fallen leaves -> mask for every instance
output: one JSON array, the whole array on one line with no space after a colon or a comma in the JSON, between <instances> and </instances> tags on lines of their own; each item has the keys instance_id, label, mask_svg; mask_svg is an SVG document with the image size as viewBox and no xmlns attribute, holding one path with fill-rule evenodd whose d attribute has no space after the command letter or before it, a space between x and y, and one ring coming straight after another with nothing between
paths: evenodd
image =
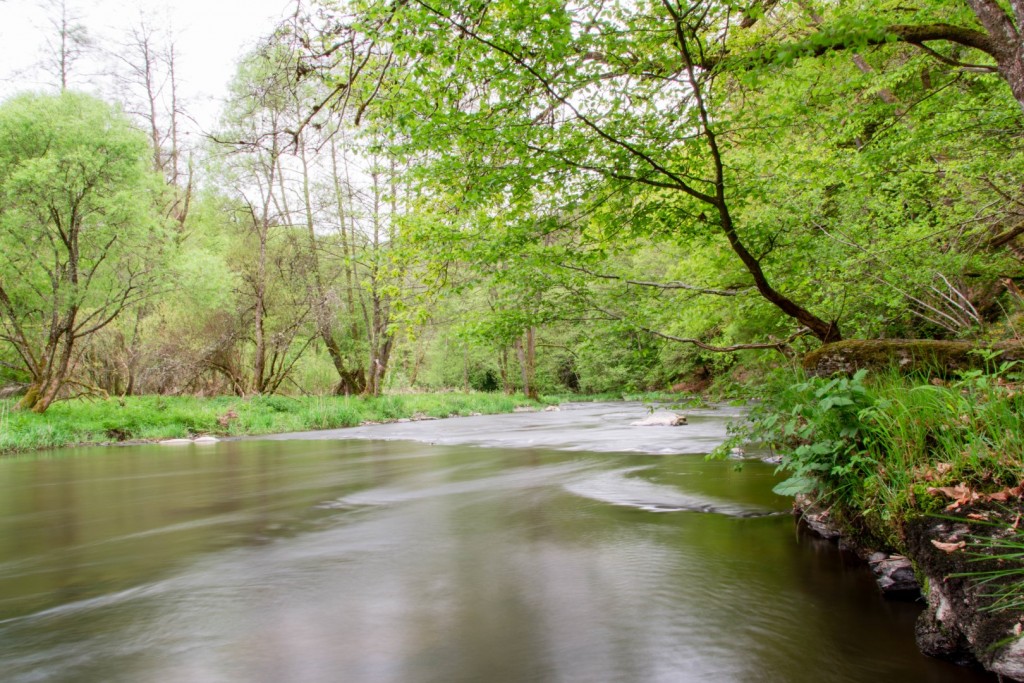
<instances>
[{"instance_id":1,"label":"fallen leaves","mask_svg":"<svg viewBox=\"0 0 1024 683\"><path fill-rule=\"evenodd\" d=\"M917 478L926 481L937 481L954 469L952 463L940 462L933 466L929 466L923 469L917 468L915 471Z\"/></svg>"},{"instance_id":2,"label":"fallen leaves","mask_svg":"<svg viewBox=\"0 0 1024 683\"><path fill-rule=\"evenodd\" d=\"M933 494L942 494L953 501L944 509L951 511L975 502L1006 502L1024 497L1024 485L1019 485L1015 487L1007 487L999 491L991 493L980 493L970 488L964 482L952 487L928 487L927 492Z\"/></svg>"},{"instance_id":3,"label":"fallen leaves","mask_svg":"<svg viewBox=\"0 0 1024 683\"><path fill-rule=\"evenodd\" d=\"M990 501L1007 502L1014 498L1021 498L1024 494L1024 486L1019 486L1012 488L1008 487L998 492L987 495L986 500Z\"/></svg>"},{"instance_id":4,"label":"fallen leaves","mask_svg":"<svg viewBox=\"0 0 1024 683\"><path fill-rule=\"evenodd\" d=\"M980 499L980 494L969 488L966 484L962 483L953 487L928 487L927 492L933 494L941 494L954 501L946 507L946 510L951 510L958 509L960 506L969 504Z\"/></svg>"},{"instance_id":5,"label":"fallen leaves","mask_svg":"<svg viewBox=\"0 0 1024 683\"><path fill-rule=\"evenodd\" d=\"M943 552L950 553L963 549L966 545L966 541L950 542L942 542L935 539L931 540L932 545Z\"/></svg>"}]
</instances>

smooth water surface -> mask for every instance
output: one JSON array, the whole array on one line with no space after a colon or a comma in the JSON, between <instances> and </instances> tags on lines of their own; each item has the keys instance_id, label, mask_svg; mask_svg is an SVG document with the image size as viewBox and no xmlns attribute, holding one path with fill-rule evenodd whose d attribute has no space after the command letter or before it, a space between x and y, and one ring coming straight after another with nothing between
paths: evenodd
<instances>
[{"instance_id":1,"label":"smooth water surface","mask_svg":"<svg viewBox=\"0 0 1024 683\"><path fill-rule=\"evenodd\" d=\"M629 427L645 413L640 404L595 404L557 412L451 419L184 447L143 446L72 450L0 460L0 677L3 681L262 682L775 681L789 683L833 681L986 681L991 679L919 655L911 635L916 606L882 601L867 570L842 558L834 546L796 534L787 499L772 495L773 467L757 462L706 462L701 456L723 438L728 411L695 411L685 427Z\"/></svg>"}]
</instances>

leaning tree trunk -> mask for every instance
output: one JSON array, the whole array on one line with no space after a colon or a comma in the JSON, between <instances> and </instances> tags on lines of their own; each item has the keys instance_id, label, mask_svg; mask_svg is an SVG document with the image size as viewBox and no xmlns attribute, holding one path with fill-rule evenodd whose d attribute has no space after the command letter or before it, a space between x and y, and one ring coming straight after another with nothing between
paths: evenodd
<instances>
[{"instance_id":1,"label":"leaning tree trunk","mask_svg":"<svg viewBox=\"0 0 1024 683\"><path fill-rule=\"evenodd\" d=\"M1024 21L1024 4L1017 0L1010 3L1014 15L1009 14L996 0L967 0L978 20L987 31L990 43L981 47L996 60L999 73L1006 81L1019 105L1024 109L1024 43L1020 31Z\"/></svg>"},{"instance_id":2,"label":"leaning tree trunk","mask_svg":"<svg viewBox=\"0 0 1024 683\"><path fill-rule=\"evenodd\" d=\"M49 360L44 370L33 381L25 395L19 403L18 408L22 410L30 410L37 413L44 413L56 399L60 391L64 386L70 372L74 338L73 332L69 329L63 333L50 349Z\"/></svg>"}]
</instances>

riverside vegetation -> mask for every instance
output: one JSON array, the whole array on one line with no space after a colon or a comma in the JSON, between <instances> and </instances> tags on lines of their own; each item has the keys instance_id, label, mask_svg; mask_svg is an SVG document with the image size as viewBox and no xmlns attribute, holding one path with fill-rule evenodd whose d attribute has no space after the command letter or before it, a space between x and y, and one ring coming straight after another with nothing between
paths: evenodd
<instances>
[{"instance_id":1,"label":"riverside vegetation","mask_svg":"<svg viewBox=\"0 0 1024 683\"><path fill-rule=\"evenodd\" d=\"M404 419L434 419L448 417L512 412L517 407L537 408L540 404L521 395L487 394L436 393L393 395L377 397L289 396L260 396L244 399L229 396L210 398L162 396L129 397L120 399L66 401L56 404L42 416L14 409L16 401L0 401L0 454L48 448L140 440L155 440L203 435L238 436L339 428Z\"/></svg>"},{"instance_id":2,"label":"riverside vegetation","mask_svg":"<svg viewBox=\"0 0 1024 683\"><path fill-rule=\"evenodd\" d=\"M750 423L740 427L741 439L757 441L785 453L781 468L790 476L775 488L784 495L815 493L841 521L870 543L897 546L901 541L899 531L910 515L942 513L952 502L1012 502L1019 499L1024 451L1024 379L1017 363L1002 364L993 375L973 370L954 380L938 380L924 376L906 376L895 371L871 375L864 369L850 376L824 378L777 374L758 391L761 401L753 408Z\"/></svg>"},{"instance_id":3,"label":"riverside vegetation","mask_svg":"<svg viewBox=\"0 0 1024 683\"><path fill-rule=\"evenodd\" d=\"M933 514L975 523L947 557L1001 557L949 571L977 571L995 609L1015 615L1019 495L1022 475L1020 366L989 357L990 368L937 379L880 372L825 379L786 375L800 357L841 340L908 339L1020 345L1024 311L1024 4L981 0L817 2L641 0L637 2L302 0L239 63L218 122L202 135L189 135L171 34L140 25L101 52L118 66L97 68L88 29L64 11L39 70L50 91L15 94L0 103L0 382L22 393L0 407L0 450L213 432L235 434L340 426L368 420L511 409L517 398L420 398L417 392L458 390L523 395L713 388L726 395L762 382L749 436L784 447L785 493L813 492L854 535L878 546L911 551L908 531Z\"/></svg>"},{"instance_id":4,"label":"riverside vegetation","mask_svg":"<svg viewBox=\"0 0 1024 683\"><path fill-rule=\"evenodd\" d=\"M910 375L894 370L870 373L862 368L851 376L807 377L802 372L777 374L765 384L748 422L737 429L734 441L752 440L784 453L780 468L790 476L775 487L779 494L809 496L854 547L899 552L912 558L932 608L918 624L918 642L928 653L964 663L978 663L1017 680L1024 672L1020 649L1021 618L1024 605L1024 526L1024 370L1019 361L999 362L998 353L983 352L989 370L962 371L953 379L939 379L939 373Z\"/></svg>"},{"instance_id":5,"label":"riverside vegetation","mask_svg":"<svg viewBox=\"0 0 1024 683\"><path fill-rule=\"evenodd\" d=\"M54 448L131 441L148 441L209 435L230 437L342 428L408 419L413 420L508 413L517 409L534 410L568 401L609 401L676 402L679 396L670 392L656 392L544 395L538 401L521 394L445 391L428 393L394 393L377 397L347 396L296 396L272 395L243 398L232 396L209 397L153 395L60 401L43 415L17 409L18 399L0 400L0 455Z\"/></svg>"}]
</instances>

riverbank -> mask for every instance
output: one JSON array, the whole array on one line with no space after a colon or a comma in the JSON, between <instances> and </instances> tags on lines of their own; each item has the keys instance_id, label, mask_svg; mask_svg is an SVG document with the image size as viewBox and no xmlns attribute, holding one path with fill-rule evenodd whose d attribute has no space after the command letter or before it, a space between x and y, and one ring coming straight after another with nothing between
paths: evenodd
<instances>
[{"instance_id":1,"label":"riverbank","mask_svg":"<svg viewBox=\"0 0 1024 683\"><path fill-rule=\"evenodd\" d=\"M484 414L510 413L519 408L541 409L545 404L522 396L491 393L446 393L414 394L410 393L370 397L316 397L259 396L250 398L231 397L138 396L97 400L73 400L56 403L44 414L15 410L16 400L0 401L0 455L76 445L93 445L132 441L145 441L202 436L240 436L339 428L407 419L425 419Z\"/></svg>"},{"instance_id":2,"label":"riverbank","mask_svg":"<svg viewBox=\"0 0 1024 683\"><path fill-rule=\"evenodd\" d=\"M815 509L812 527L831 525L865 559L878 552L908 557L928 606L917 627L918 645L928 654L964 664L978 664L1011 680L1024 679L1024 512L1024 387L1017 364L1007 363L991 374L970 370L954 381L886 373L820 378L801 376L775 379L766 386L761 404L755 408L745 436L778 448L790 477L776 487L776 492L797 496L806 517L808 504Z\"/></svg>"},{"instance_id":3,"label":"riverbank","mask_svg":"<svg viewBox=\"0 0 1024 683\"><path fill-rule=\"evenodd\" d=\"M903 550L898 552L865 545L847 527L836 524L830 511L806 496L798 496L793 507L799 526L858 555L874 573L879 590L887 599L919 601L926 606L915 626L915 640L922 653L963 666L995 672L1005 681L1024 681L1024 641L1021 637L1021 563L1024 539L1019 531L1020 506L984 506L939 517L919 516L905 523Z\"/></svg>"},{"instance_id":4,"label":"riverbank","mask_svg":"<svg viewBox=\"0 0 1024 683\"><path fill-rule=\"evenodd\" d=\"M0 455L71 446L103 445L128 441L152 441L210 436L248 436L342 428L404 420L436 419L459 416L511 413L518 409L539 409L564 402L631 401L670 405L694 397L668 392L545 395L534 401L521 394L509 395L491 392L390 393L379 397L309 396L294 397L278 395L249 397L141 396L101 399L75 399L56 403L44 414L16 410L17 399L0 399Z\"/></svg>"}]
</instances>

